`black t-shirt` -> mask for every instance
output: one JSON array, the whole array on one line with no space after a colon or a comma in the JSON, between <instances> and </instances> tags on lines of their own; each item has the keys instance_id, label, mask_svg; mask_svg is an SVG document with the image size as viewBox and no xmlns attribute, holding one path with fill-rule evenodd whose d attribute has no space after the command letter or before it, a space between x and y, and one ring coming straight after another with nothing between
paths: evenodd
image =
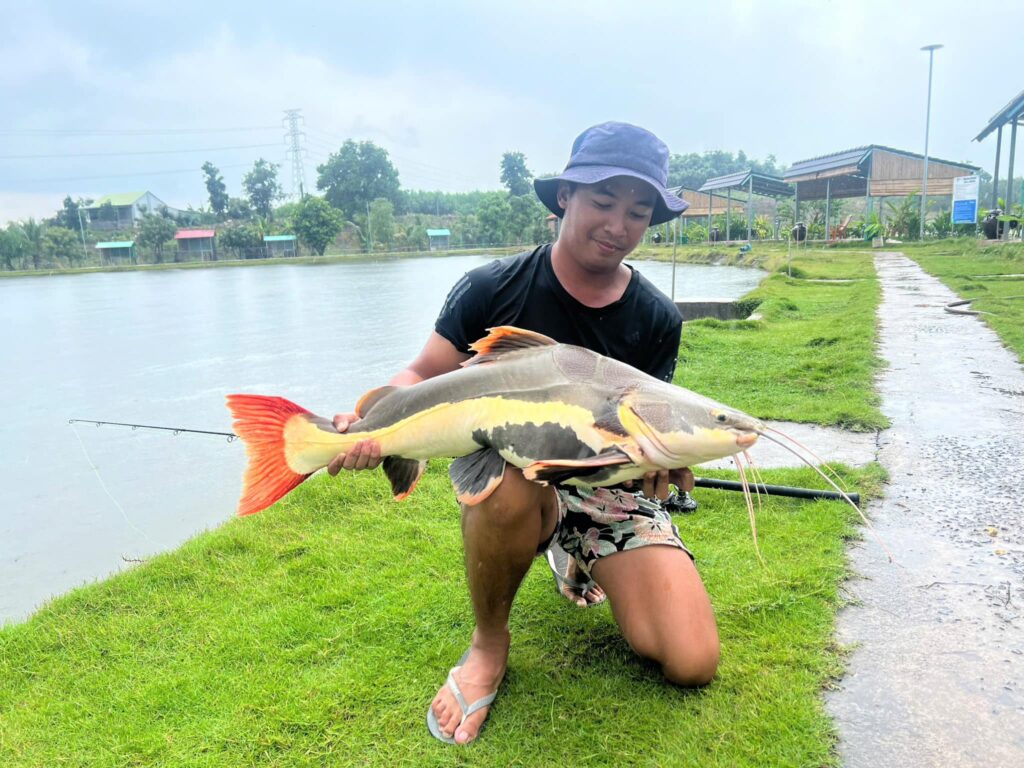
<instances>
[{"instance_id":1,"label":"black t-shirt","mask_svg":"<svg viewBox=\"0 0 1024 768\"><path fill-rule=\"evenodd\" d=\"M545 334L559 342L581 346L629 364L659 379L671 381L676 365L682 322L680 314L672 301L634 269L627 289L619 300L601 308L588 307L571 296L557 279L551 264L551 244L546 244L532 251L496 260L468 272L452 288L435 324L435 331L461 351L469 352L469 344L485 336L487 327L511 325Z\"/></svg>"}]
</instances>

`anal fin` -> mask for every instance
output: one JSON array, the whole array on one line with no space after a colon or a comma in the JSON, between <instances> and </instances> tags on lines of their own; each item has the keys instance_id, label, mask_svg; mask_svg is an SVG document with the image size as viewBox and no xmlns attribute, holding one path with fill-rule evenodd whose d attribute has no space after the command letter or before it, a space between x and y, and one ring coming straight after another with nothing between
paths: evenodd
<instances>
[{"instance_id":1,"label":"anal fin","mask_svg":"<svg viewBox=\"0 0 1024 768\"><path fill-rule=\"evenodd\" d=\"M427 465L426 461L404 458L397 456L389 456L384 459L382 466L385 474L389 479L395 500L402 500L412 492L422 475Z\"/></svg>"},{"instance_id":2,"label":"anal fin","mask_svg":"<svg viewBox=\"0 0 1024 768\"><path fill-rule=\"evenodd\" d=\"M506 463L499 453L492 448L484 448L467 455L457 458L452 462L449 472L459 502L470 506L480 503L493 493L503 479Z\"/></svg>"},{"instance_id":3,"label":"anal fin","mask_svg":"<svg viewBox=\"0 0 1024 768\"><path fill-rule=\"evenodd\" d=\"M523 469L523 474L526 479L545 485L561 482L572 478L583 477L594 473L601 468L631 463L632 459L624 452L617 448L613 448L589 458L578 460L543 460L532 462Z\"/></svg>"}]
</instances>

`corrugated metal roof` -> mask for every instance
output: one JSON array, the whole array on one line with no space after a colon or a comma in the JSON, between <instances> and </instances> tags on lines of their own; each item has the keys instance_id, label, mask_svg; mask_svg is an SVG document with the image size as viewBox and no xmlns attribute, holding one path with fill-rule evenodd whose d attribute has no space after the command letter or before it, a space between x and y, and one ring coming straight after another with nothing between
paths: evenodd
<instances>
[{"instance_id":1,"label":"corrugated metal roof","mask_svg":"<svg viewBox=\"0 0 1024 768\"><path fill-rule=\"evenodd\" d=\"M98 208L108 202L114 206L127 206L132 205L148 193L145 191L140 192L134 192L106 195L87 207L89 210Z\"/></svg>"},{"instance_id":2,"label":"corrugated metal roof","mask_svg":"<svg viewBox=\"0 0 1024 768\"><path fill-rule=\"evenodd\" d=\"M1003 108L991 118L985 128L974 140L981 141L988 135L1003 125L1021 116L1024 112L1024 91L1022 91Z\"/></svg>"},{"instance_id":3,"label":"corrugated metal roof","mask_svg":"<svg viewBox=\"0 0 1024 768\"><path fill-rule=\"evenodd\" d=\"M811 173L816 173L852 165L859 165L869 155L874 145L868 145L796 162L783 173L783 180Z\"/></svg>"},{"instance_id":4,"label":"corrugated metal roof","mask_svg":"<svg viewBox=\"0 0 1024 768\"><path fill-rule=\"evenodd\" d=\"M861 164L876 150L884 151L917 159L923 159L924 155L881 145L868 145L796 162L782 175L784 180L813 173L820 173L831 170ZM940 163L951 166L969 169L975 171L980 169L970 164L953 161L945 160L929 155L929 162Z\"/></svg>"},{"instance_id":5,"label":"corrugated metal roof","mask_svg":"<svg viewBox=\"0 0 1024 768\"><path fill-rule=\"evenodd\" d=\"M130 240L128 241L118 241L98 242L94 248L101 249L130 248L134 246L134 241Z\"/></svg>"},{"instance_id":6,"label":"corrugated metal roof","mask_svg":"<svg viewBox=\"0 0 1024 768\"><path fill-rule=\"evenodd\" d=\"M435 237L450 236L450 229L427 229L427 234L431 237Z\"/></svg>"},{"instance_id":7,"label":"corrugated metal roof","mask_svg":"<svg viewBox=\"0 0 1024 768\"><path fill-rule=\"evenodd\" d=\"M174 239L179 240L188 239L215 238L215 230L209 229L211 230L182 230L177 232Z\"/></svg>"},{"instance_id":8,"label":"corrugated metal roof","mask_svg":"<svg viewBox=\"0 0 1024 768\"><path fill-rule=\"evenodd\" d=\"M779 177L753 172L751 169L708 179L697 192L708 192L721 189L735 189L749 191L753 180L753 193L757 195L776 197L785 197L792 196L793 190Z\"/></svg>"},{"instance_id":9,"label":"corrugated metal roof","mask_svg":"<svg viewBox=\"0 0 1024 768\"><path fill-rule=\"evenodd\" d=\"M271 235L269 236L264 236L263 240L266 242L271 242L292 241L296 240L296 235Z\"/></svg>"}]
</instances>

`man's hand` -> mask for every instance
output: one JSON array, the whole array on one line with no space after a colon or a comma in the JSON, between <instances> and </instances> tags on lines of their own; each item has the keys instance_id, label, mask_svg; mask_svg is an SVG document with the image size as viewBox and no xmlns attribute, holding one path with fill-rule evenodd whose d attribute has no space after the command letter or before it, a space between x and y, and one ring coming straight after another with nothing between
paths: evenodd
<instances>
[{"instance_id":1,"label":"man's hand","mask_svg":"<svg viewBox=\"0 0 1024 768\"><path fill-rule=\"evenodd\" d=\"M675 485L682 492L691 492L694 487L694 477L692 471L688 468L681 468L672 470L663 470L647 473L642 479L642 490L645 496L652 499L656 498L661 501L665 501L670 496L669 485ZM633 483L629 482L626 487L632 487Z\"/></svg>"},{"instance_id":2,"label":"man's hand","mask_svg":"<svg viewBox=\"0 0 1024 768\"><path fill-rule=\"evenodd\" d=\"M382 459L379 442L371 439L358 441L348 452L338 454L328 465L328 473L332 476L336 476L342 469L351 470L373 469L379 465ZM333 420L334 427L338 432L343 433L359 420L358 416L354 413L336 414Z\"/></svg>"}]
</instances>

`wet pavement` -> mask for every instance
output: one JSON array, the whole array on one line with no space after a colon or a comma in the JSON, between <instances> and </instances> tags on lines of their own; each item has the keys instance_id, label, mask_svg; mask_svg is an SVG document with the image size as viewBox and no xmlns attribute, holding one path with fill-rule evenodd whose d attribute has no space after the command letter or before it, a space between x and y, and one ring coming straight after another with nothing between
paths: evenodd
<instances>
[{"instance_id":1,"label":"wet pavement","mask_svg":"<svg viewBox=\"0 0 1024 768\"><path fill-rule=\"evenodd\" d=\"M850 552L856 577L846 585L851 604L839 614L839 641L853 647L846 675L825 698L840 734L839 752L844 766L1024 766L1024 451L1024 368L979 318L946 313L942 306L959 298L901 254L885 253L875 256L884 296L880 312L880 356L890 364L878 381L884 409L893 426L878 436L878 459L891 474L885 497L868 508L877 532L897 557L894 565L870 536Z\"/></svg>"}]
</instances>

